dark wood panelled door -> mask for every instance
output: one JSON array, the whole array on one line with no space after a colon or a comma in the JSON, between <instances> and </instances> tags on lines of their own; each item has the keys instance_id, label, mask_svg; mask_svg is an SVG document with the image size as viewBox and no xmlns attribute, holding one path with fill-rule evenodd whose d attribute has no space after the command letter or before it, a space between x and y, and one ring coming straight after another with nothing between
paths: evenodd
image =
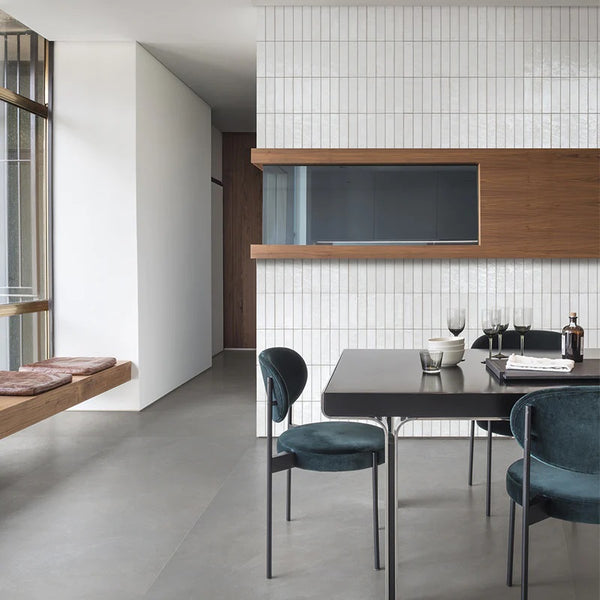
<instances>
[{"instance_id":1,"label":"dark wood panelled door","mask_svg":"<svg viewBox=\"0 0 600 600\"><path fill-rule=\"evenodd\" d=\"M250 150L256 146L256 135L252 133L223 133L223 211L224 329L224 348L256 348L256 273L255 262L250 257L250 244L260 244L262 240L262 172L250 163Z\"/></svg>"}]
</instances>

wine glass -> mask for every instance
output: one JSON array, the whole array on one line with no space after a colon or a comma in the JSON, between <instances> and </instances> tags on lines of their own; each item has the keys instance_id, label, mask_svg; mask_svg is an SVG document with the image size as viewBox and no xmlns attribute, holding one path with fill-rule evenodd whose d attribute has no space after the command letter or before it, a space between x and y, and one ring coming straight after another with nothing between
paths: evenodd
<instances>
[{"instance_id":1,"label":"wine glass","mask_svg":"<svg viewBox=\"0 0 600 600\"><path fill-rule=\"evenodd\" d=\"M521 356L524 355L524 341L525 333L531 329L532 319L532 308L521 308L515 309L514 318L514 328L516 332L520 334L520 352Z\"/></svg>"},{"instance_id":2,"label":"wine glass","mask_svg":"<svg viewBox=\"0 0 600 600\"><path fill-rule=\"evenodd\" d=\"M492 359L492 343L493 337L499 332L499 314L497 310L493 309L482 309L481 313L482 331L488 337L489 343L489 354L488 358ZM482 362L482 363L486 363L485 358Z\"/></svg>"},{"instance_id":3,"label":"wine glass","mask_svg":"<svg viewBox=\"0 0 600 600\"><path fill-rule=\"evenodd\" d=\"M508 358L508 356L502 353L502 336L504 332L508 329L510 317L509 316L509 310L505 308L500 308L502 309L497 309L498 329L498 353L493 356L494 358L503 359Z\"/></svg>"},{"instance_id":4,"label":"wine glass","mask_svg":"<svg viewBox=\"0 0 600 600\"><path fill-rule=\"evenodd\" d=\"M465 326L465 312L466 312L464 308L449 308L447 311L447 326L452 335L456 337L464 330Z\"/></svg>"}]
</instances>

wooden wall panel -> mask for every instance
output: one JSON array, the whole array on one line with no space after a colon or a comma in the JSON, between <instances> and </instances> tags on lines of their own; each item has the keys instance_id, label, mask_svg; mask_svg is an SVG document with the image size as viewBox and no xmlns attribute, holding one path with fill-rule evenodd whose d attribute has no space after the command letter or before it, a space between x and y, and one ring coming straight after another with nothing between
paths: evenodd
<instances>
[{"instance_id":1,"label":"wooden wall panel","mask_svg":"<svg viewBox=\"0 0 600 600\"><path fill-rule=\"evenodd\" d=\"M256 135L252 133L223 133L223 254L224 348L256 348L256 273L255 264L250 257L250 245L260 244L262 240L262 174L251 162L251 150L256 144Z\"/></svg>"},{"instance_id":2,"label":"wooden wall panel","mask_svg":"<svg viewBox=\"0 0 600 600\"><path fill-rule=\"evenodd\" d=\"M600 151L596 149L470 149L365 150L283 150L255 149L252 154L253 162L259 166L266 164L413 164L467 163L479 165L480 185L480 245L378 246L253 246L252 258L525 258L600 258Z\"/></svg>"}]
</instances>

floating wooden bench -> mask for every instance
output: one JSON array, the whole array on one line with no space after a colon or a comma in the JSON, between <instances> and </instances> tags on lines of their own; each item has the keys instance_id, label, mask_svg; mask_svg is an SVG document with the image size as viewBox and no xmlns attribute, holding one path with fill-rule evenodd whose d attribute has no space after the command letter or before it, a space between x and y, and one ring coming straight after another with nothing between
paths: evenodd
<instances>
[{"instance_id":1,"label":"floating wooden bench","mask_svg":"<svg viewBox=\"0 0 600 600\"><path fill-rule=\"evenodd\" d=\"M0 396L0 439L17 432L36 423L131 380L131 361L118 361L114 366L88 376L73 376L73 382L34 396Z\"/></svg>"}]
</instances>

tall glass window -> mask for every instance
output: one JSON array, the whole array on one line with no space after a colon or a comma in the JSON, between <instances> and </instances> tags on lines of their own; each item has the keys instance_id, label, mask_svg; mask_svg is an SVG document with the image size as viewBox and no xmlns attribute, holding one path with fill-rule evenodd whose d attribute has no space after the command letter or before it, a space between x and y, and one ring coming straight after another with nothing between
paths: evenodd
<instances>
[{"instance_id":1,"label":"tall glass window","mask_svg":"<svg viewBox=\"0 0 600 600\"><path fill-rule=\"evenodd\" d=\"M0 369L17 369L22 363L45 358L50 353L49 310L50 276L48 170L48 137L49 45L47 41L0 10Z\"/></svg>"}]
</instances>

